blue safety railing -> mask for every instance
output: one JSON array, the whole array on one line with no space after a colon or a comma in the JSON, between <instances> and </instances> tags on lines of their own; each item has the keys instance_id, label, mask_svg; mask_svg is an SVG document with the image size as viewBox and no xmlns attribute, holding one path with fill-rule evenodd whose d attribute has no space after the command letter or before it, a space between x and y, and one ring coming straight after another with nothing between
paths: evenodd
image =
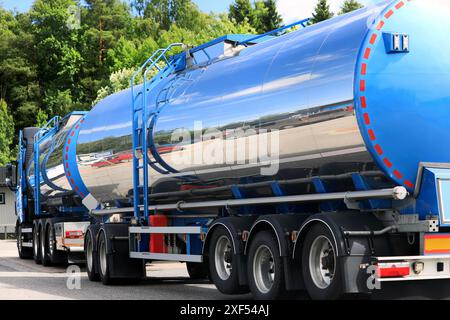
<instances>
[{"instance_id":1,"label":"blue safety railing","mask_svg":"<svg viewBox=\"0 0 450 320\"><path fill-rule=\"evenodd\" d=\"M252 38L246 39L245 41L239 42L239 45L248 45L249 43L253 43L259 39L263 38L268 36L275 35L281 32L300 25L305 28L310 20L310 18L307 18L279 28L260 35L258 35Z\"/></svg>"},{"instance_id":2,"label":"blue safety railing","mask_svg":"<svg viewBox=\"0 0 450 320\"><path fill-rule=\"evenodd\" d=\"M18 218L21 224L24 220L23 210L27 204L27 199L22 197L22 190L25 190L26 186L26 180L24 167L24 162L26 158L26 148L24 145L23 135L23 131L20 129L19 136L19 143L18 147L19 147L18 153L17 166L16 170L18 170L17 177L18 181L16 182L18 187L15 193L16 200L15 204L16 206L16 211Z\"/></svg>"},{"instance_id":3,"label":"blue safety railing","mask_svg":"<svg viewBox=\"0 0 450 320\"><path fill-rule=\"evenodd\" d=\"M133 189L134 201L133 201L135 217L139 219L141 216L141 206L147 222L149 215L148 209L149 203L148 197L149 187L148 181L149 177L148 169L149 165L157 166L156 161L150 161L148 155L148 120L151 115L147 107L148 98L148 93L160 82L176 70L178 63L179 55L174 58L168 58L167 53L174 48L185 46L181 43L174 43L164 49L159 49L136 71L131 80L132 108L132 127L133 131L132 135L133 155ZM143 73L143 84L141 90L136 95L136 78ZM157 68L159 72L152 80L148 81L148 73ZM165 68L161 68L158 64L161 61L165 62ZM142 184L140 176L142 170L143 179ZM138 104L139 100L141 100L141 104ZM143 199L141 200L141 191ZM139 154L143 155L140 158Z\"/></svg>"},{"instance_id":4,"label":"blue safety railing","mask_svg":"<svg viewBox=\"0 0 450 320\"><path fill-rule=\"evenodd\" d=\"M55 134L59 130L59 126L61 119L59 116L55 116L50 121L35 134L34 139L34 195L35 199L34 203L35 209L35 215L37 216L41 215L40 183L41 179L40 156L40 145L42 141Z\"/></svg>"}]
</instances>

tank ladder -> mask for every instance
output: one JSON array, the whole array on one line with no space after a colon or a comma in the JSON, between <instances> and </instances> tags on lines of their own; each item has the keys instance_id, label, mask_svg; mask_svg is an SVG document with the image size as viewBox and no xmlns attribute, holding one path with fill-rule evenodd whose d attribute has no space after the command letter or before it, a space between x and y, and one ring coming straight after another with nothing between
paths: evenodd
<instances>
[{"instance_id":1,"label":"tank ladder","mask_svg":"<svg viewBox=\"0 0 450 320\"><path fill-rule=\"evenodd\" d=\"M34 139L34 176L34 184L33 186L35 198L34 204L35 216L39 216L42 215L41 208L41 194L40 187L42 178L40 160L40 144L44 141L50 136L54 135L59 129L61 118L58 116L56 116L51 119L35 134Z\"/></svg>"},{"instance_id":2,"label":"tank ladder","mask_svg":"<svg viewBox=\"0 0 450 320\"><path fill-rule=\"evenodd\" d=\"M166 78L176 70L177 66L177 60L172 58L168 58L167 53L175 47L180 47L185 46L181 43L174 43L164 49L157 50L134 74L131 80L132 108L132 123L133 173L133 196L134 214L136 219L141 218L141 208L145 218L148 222L149 212L149 197L148 199L149 186L148 182L149 176L149 165L153 167L157 165L156 161L149 159L148 152L148 131L149 133L148 121L149 117L153 116L148 109L148 93L158 85L162 80ZM139 92L136 88L136 78L143 73L143 84ZM148 80L149 72L155 69L159 72L153 79ZM166 65L163 69L157 64L163 61ZM142 174L142 182L141 179L141 172Z\"/></svg>"}]
</instances>

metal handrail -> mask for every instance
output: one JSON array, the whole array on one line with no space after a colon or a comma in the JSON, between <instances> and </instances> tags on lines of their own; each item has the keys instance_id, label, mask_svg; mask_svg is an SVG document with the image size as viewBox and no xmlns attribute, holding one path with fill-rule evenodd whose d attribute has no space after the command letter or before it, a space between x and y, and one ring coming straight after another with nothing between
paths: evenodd
<instances>
[{"instance_id":1,"label":"metal handrail","mask_svg":"<svg viewBox=\"0 0 450 320\"><path fill-rule=\"evenodd\" d=\"M289 29L298 25L302 25L305 29L306 25L305 24L309 22L311 18L307 18L282 27L268 32L254 37L238 43L238 45L246 45L249 43L254 42L254 41L277 33L285 30Z\"/></svg>"},{"instance_id":2,"label":"metal handrail","mask_svg":"<svg viewBox=\"0 0 450 320\"><path fill-rule=\"evenodd\" d=\"M34 139L34 141L35 143L42 139L49 131L55 128L57 128L60 121L60 117L58 116L56 116L52 118L35 134Z\"/></svg>"}]
</instances>

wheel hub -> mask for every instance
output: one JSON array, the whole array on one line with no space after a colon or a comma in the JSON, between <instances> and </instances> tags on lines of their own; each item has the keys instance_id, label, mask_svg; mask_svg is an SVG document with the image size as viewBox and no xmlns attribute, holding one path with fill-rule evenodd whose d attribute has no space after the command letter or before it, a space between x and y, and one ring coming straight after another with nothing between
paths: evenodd
<instances>
[{"instance_id":1,"label":"wheel hub","mask_svg":"<svg viewBox=\"0 0 450 320\"><path fill-rule=\"evenodd\" d=\"M269 247L265 245L261 245L261 246L257 248L253 261L253 273L255 281L257 288L261 293L265 293L269 292L272 288L274 283L275 275L275 270L274 257L272 252Z\"/></svg>"},{"instance_id":2,"label":"wheel hub","mask_svg":"<svg viewBox=\"0 0 450 320\"><path fill-rule=\"evenodd\" d=\"M331 284L334 278L336 266L336 257L334 249L331 242L327 237L323 236L318 236L313 242L310 249L309 260L309 267L312 279L314 283L318 288L323 289L328 288Z\"/></svg>"},{"instance_id":3,"label":"wheel hub","mask_svg":"<svg viewBox=\"0 0 450 320\"><path fill-rule=\"evenodd\" d=\"M218 276L223 280L227 280L231 276L232 268L232 248L231 243L228 237L224 235L219 238L216 245L214 256L215 265Z\"/></svg>"}]
</instances>

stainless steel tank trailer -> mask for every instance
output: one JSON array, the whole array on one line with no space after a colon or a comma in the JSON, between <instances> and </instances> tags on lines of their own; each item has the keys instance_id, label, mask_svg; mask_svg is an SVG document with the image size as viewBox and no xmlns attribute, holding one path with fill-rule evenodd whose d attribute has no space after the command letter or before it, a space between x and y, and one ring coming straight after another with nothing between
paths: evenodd
<instances>
[{"instance_id":1,"label":"stainless steel tank trailer","mask_svg":"<svg viewBox=\"0 0 450 320\"><path fill-rule=\"evenodd\" d=\"M278 36L285 28L261 36L228 35L194 48L174 44L158 51L138 70L129 89L107 97L88 112L74 112L62 119L56 117L44 128L26 128L21 134L21 149L18 164L17 209L18 250L21 257L32 257L43 265L76 258L77 254L85 253L89 278L109 284L120 278L140 278L145 276L145 263L157 260L186 262L191 278L209 277L221 292L231 294L251 291L256 298L271 299L282 297L286 291L305 290L315 299L333 299L348 293L370 293L384 282L450 278L450 76L450 60L445 39L450 33L450 4L444 0L390 0L311 26L293 32ZM262 140L269 144L266 162L259 160L250 152ZM182 50L169 58L169 50L182 46ZM150 80L147 74L156 68L159 73ZM136 84L138 75L143 76L143 84Z\"/></svg>"}]
</instances>

